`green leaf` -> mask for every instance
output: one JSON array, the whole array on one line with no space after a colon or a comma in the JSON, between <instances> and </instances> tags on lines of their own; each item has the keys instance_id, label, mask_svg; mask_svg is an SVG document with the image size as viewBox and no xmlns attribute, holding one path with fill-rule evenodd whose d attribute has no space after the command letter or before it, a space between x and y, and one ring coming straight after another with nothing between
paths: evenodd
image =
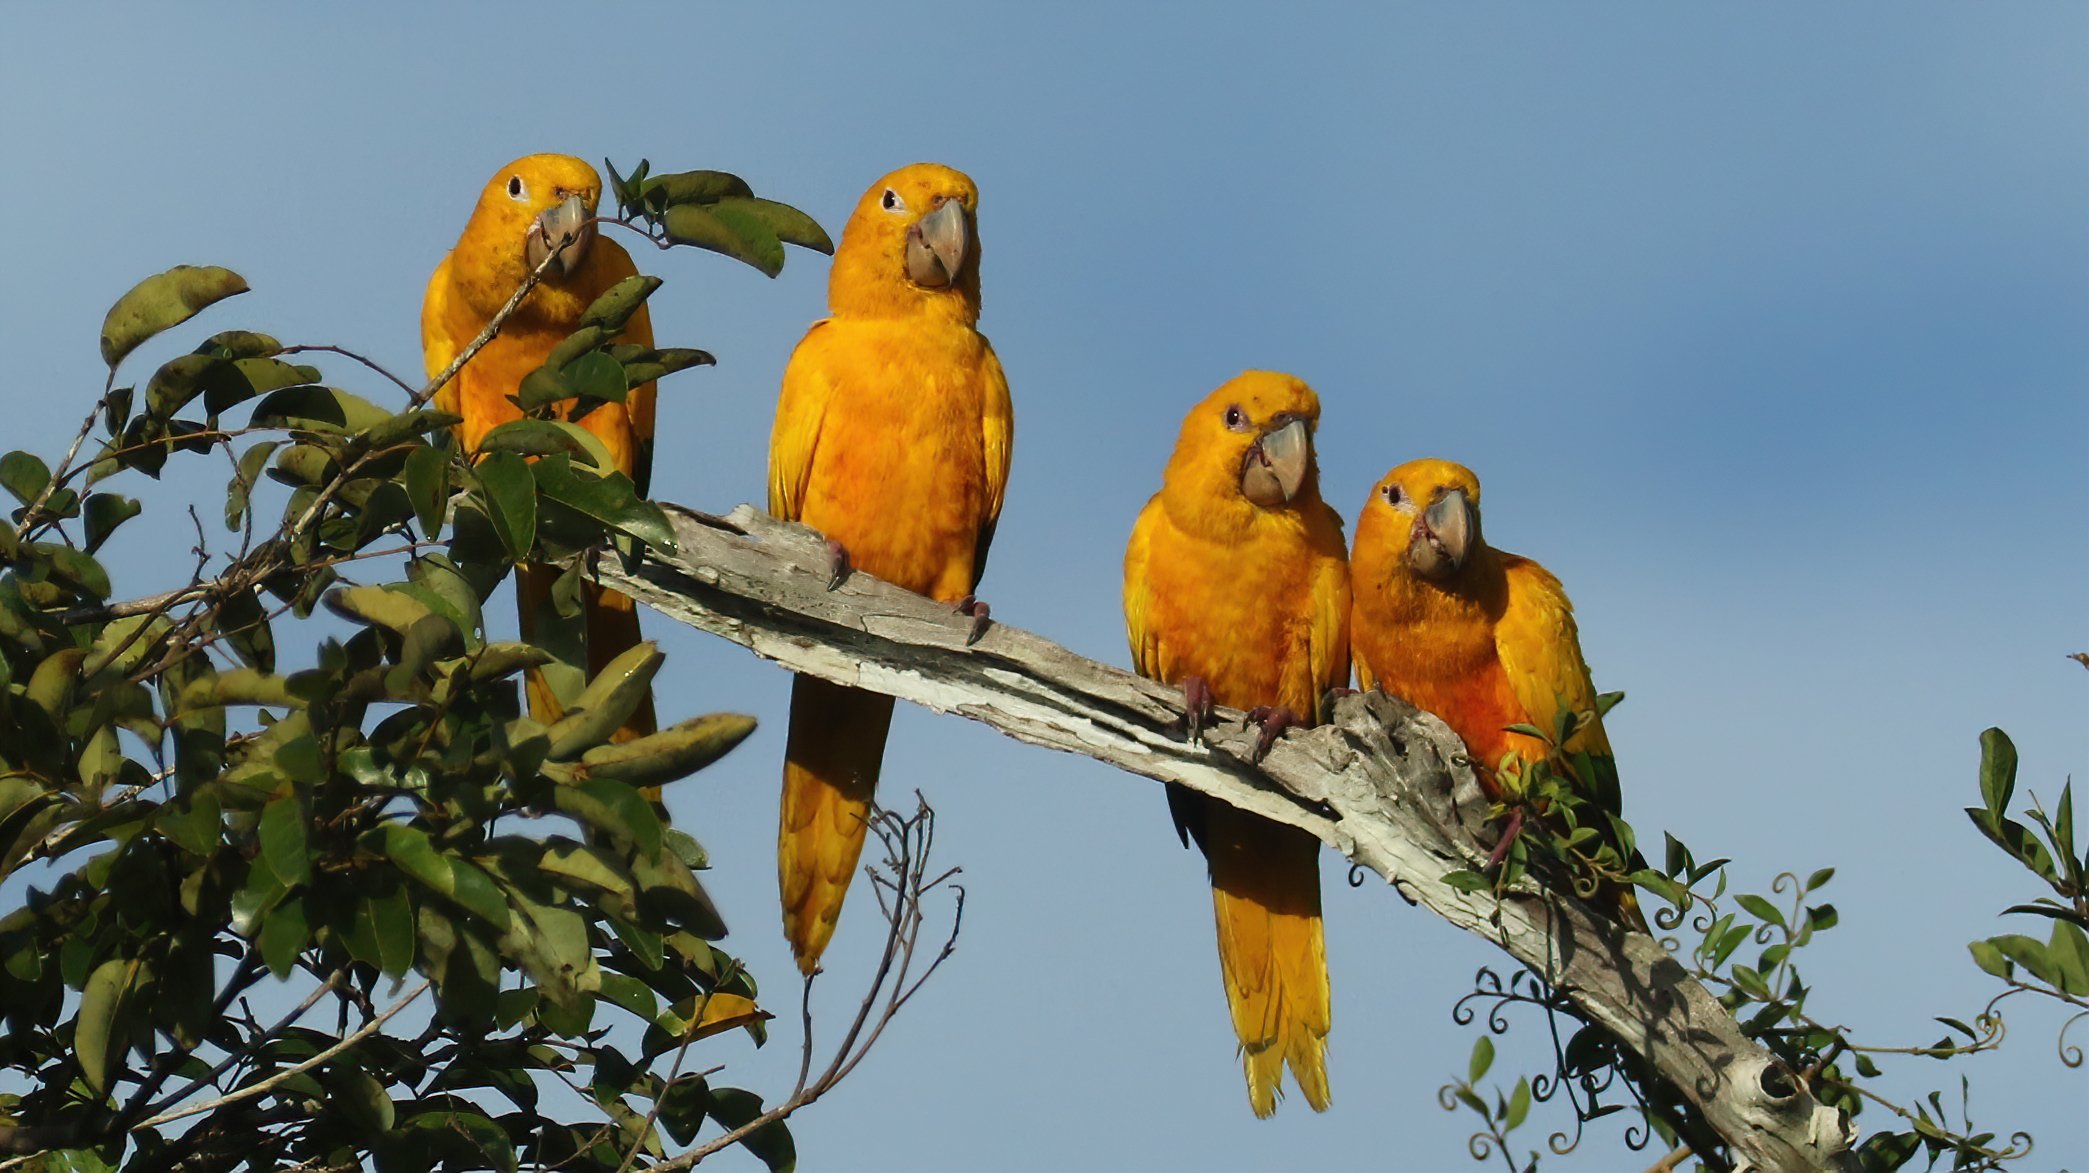
<instances>
[{"instance_id":1,"label":"green leaf","mask_svg":"<svg viewBox=\"0 0 2089 1173\"><path fill-rule=\"evenodd\" d=\"M752 196L752 189L737 175L717 170L695 170L686 172L661 174L650 178L638 185L640 197L650 206L657 203L663 206L684 203L709 203L724 198Z\"/></svg>"},{"instance_id":2,"label":"green leaf","mask_svg":"<svg viewBox=\"0 0 2089 1173\"><path fill-rule=\"evenodd\" d=\"M339 1107L349 1122L364 1132L380 1134L392 1130L396 1119L396 1109L382 1082L363 1069L345 1060L327 1064L322 1070L322 1082L328 1088L328 1105Z\"/></svg>"},{"instance_id":3,"label":"green leaf","mask_svg":"<svg viewBox=\"0 0 2089 1173\"><path fill-rule=\"evenodd\" d=\"M623 366L608 354L598 350L584 355L572 362L562 372L563 378L576 397L586 400L622 403L629 391Z\"/></svg>"},{"instance_id":4,"label":"green leaf","mask_svg":"<svg viewBox=\"0 0 2089 1173\"><path fill-rule=\"evenodd\" d=\"M94 558L70 547L48 543L31 543L29 549L36 555L49 560L50 577L96 602L108 599L111 591L110 583L106 572Z\"/></svg>"},{"instance_id":5,"label":"green leaf","mask_svg":"<svg viewBox=\"0 0 2089 1173\"><path fill-rule=\"evenodd\" d=\"M2079 997L2089 996L2089 937L2078 924L2064 920L2055 920L2046 951L2047 956L2051 961L2057 978L2055 985L2065 993Z\"/></svg>"},{"instance_id":6,"label":"green leaf","mask_svg":"<svg viewBox=\"0 0 2089 1173\"><path fill-rule=\"evenodd\" d=\"M543 496L611 528L666 551L674 550L673 534L664 514L658 507L638 497L632 481L619 472L597 478L576 473L565 456L549 456L529 467Z\"/></svg>"},{"instance_id":7,"label":"green leaf","mask_svg":"<svg viewBox=\"0 0 2089 1173\"><path fill-rule=\"evenodd\" d=\"M1527 1077L1520 1077L1508 1103L1502 1122L1504 1132L1511 1131L1522 1125L1528 1115L1532 1100L1531 1086Z\"/></svg>"},{"instance_id":8,"label":"green leaf","mask_svg":"<svg viewBox=\"0 0 2089 1173\"><path fill-rule=\"evenodd\" d=\"M584 429L565 421L526 417L504 423L492 429L482 438L478 451L482 453L509 452L525 456L570 455L589 467L610 468L614 463L599 439Z\"/></svg>"},{"instance_id":9,"label":"green leaf","mask_svg":"<svg viewBox=\"0 0 2089 1173\"><path fill-rule=\"evenodd\" d=\"M222 806L215 786L204 786L190 793L185 800L163 803L156 812L154 822L160 832L182 849L199 856L210 856L222 841Z\"/></svg>"},{"instance_id":10,"label":"green leaf","mask_svg":"<svg viewBox=\"0 0 2089 1173\"><path fill-rule=\"evenodd\" d=\"M1482 1035L1476 1039L1469 1059L1467 1084L1477 1085L1490 1068L1495 1056L1495 1048L1489 1036Z\"/></svg>"},{"instance_id":11,"label":"green leaf","mask_svg":"<svg viewBox=\"0 0 2089 1173\"><path fill-rule=\"evenodd\" d=\"M1834 867L1825 867L1817 870L1808 877L1805 886L1806 891L1811 892L1827 884L1832 878L1835 873Z\"/></svg>"},{"instance_id":12,"label":"green leaf","mask_svg":"<svg viewBox=\"0 0 2089 1173\"><path fill-rule=\"evenodd\" d=\"M293 794L272 799L264 806L258 829L263 857L285 887L292 887L308 882L310 877L310 854L307 842L307 821L302 802Z\"/></svg>"},{"instance_id":13,"label":"green leaf","mask_svg":"<svg viewBox=\"0 0 2089 1173\"><path fill-rule=\"evenodd\" d=\"M281 445L282 441L268 441L252 445L240 458L235 476L228 487L225 521L228 529L236 532L240 529L250 501L251 490L257 485L271 454Z\"/></svg>"},{"instance_id":14,"label":"green leaf","mask_svg":"<svg viewBox=\"0 0 2089 1173\"><path fill-rule=\"evenodd\" d=\"M386 976L396 979L411 969L415 954L415 933L413 909L408 895L403 887L394 887L386 894L371 898L365 905L364 915L370 919L380 958L380 968Z\"/></svg>"},{"instance_id":15,"label":"green leaf","mask_svg":"<svg viewBox=\"0 0 2089 1173\"><path fill-rule=\"evenodd\" d=\"M2048 957L2046 946L2034 938L2017 934L2010 934L1989 938L1986 943L2042 981L2058 987L2057 971L2052 959Z\"/></svg>"},{"instance_id":16,"label":"green leaf","mask_svg":"<svg viewBox=\"0 0 2089 1173\"><path fill-rule=\"evenodd\" d=\"M278 904L265 915L257 943L263 960L273 975L279 979L287 978L295 967L297 959L311 937L303 897L291 897Z\"/></svg>"},{"instance_id":17,"label":"green leaf","mask_svg":"<svg viewBox=\"0 0 2089 1173\"><path fill-rule=\"evenodd\" d=\"M603 832L615 840L633 845L646 856L658 856L662 845L662 829L657 814L635 788L620 782L591 779L557 786L552 793L555 807L587 826Z\"/></svg>"},{"instance_id":18,"label":"green leaf","mask_svg":"<svg viewBox=\"0 0 2089 1173\"><path fill-rule=\"evenodd\" d=\"M98 550L121 524L142 513L142 505L136 500L115 493L96 493L88 496L83 505L83 514L86 540L83 551L91 554Z\"/></svg>"},{"instance_id":19,"label":"green leaf","mask_svg":"<svg viewBox=\"0 0 2089 1173\"><path fill-rule=\"evenodd\" d=\"M741 214L758 223L784 243L796 245L829 255L834 252L834 245L827 233L812 217L794 207L765 199L745 197L725 197L712 204L713 214Z\"/></svg>"},{"instance_id":20,"label":"green leaf","mask_svg":"<svg viewBox=\"0 0 2089 1173\"><path fill-rule=\"evenodd\" d=\"M668 207L660 218L670 241L706 249L745 263L773 278L780 272L784 263L784 246L774 232L743 210L718 212L714 206L681 204Z\"/></svg>"},{"instance_id":21,"label":"green leaf","mask_svg":"<svg viewBox=\"0 0 2089 1173\"><path fill-rule=\"evenodd\" d=\"M78 1009L74 1039L74 1052L88 1085L99 1094L106 1094L112 1084L110 1068L124 1050L123 1041L129 1037L129 1024L122 1021L127 996L140 969L140 961L112 958L98 966L86 982Z\"/></svg>"},{"instance_id":22,"label":"green leaf","mask_svg":"<svg viewBox=\"0 0 2089 1173\"><path fill-rule=\"evenodd\" d=\"M440 447L424 446L417 448L408 455L404 468L405 487L414 509L417 527L424 539L433 540L438 536L447 511L447 505L450 494L450 460L448 451Z\"/></svg>"},{"instance_id":23,"label":"green leaf","mask_svg":"<svg viewBox=\"0 0 2089 1173\"><path fill-rule=\"evenodd\" d=\"M518 561L527 560L535 542L537 481L532 476L530 463L514 453L496 452L485 457L476 467L494 528L511 557Z\"/></svg>"},{"instance_id":24,"label":"green leaf","mask_svg":"<svg viewBox=\"0 0 2089 1173\"><path fill-rule=\"evenodd\" d=\"M645 302L662 284L661 278L644 275L634 275L620 281L594 300L578 322L579 326L596 326L613 336L623 331L629 320Z\"/></svg>"},{"instance_id":25,"label":"green leaf","mask_svg":"<svg viewBox=\"0 0 2089 1173\"><path fill-rule=\"evenodd\" d=\"M1765 923L1781 927L1786 924L1782 912L1761 896L1750 894L1741 894L1736 897L1737 902L1752 915Z\"/></svg>"},{"instance_id":26,"label":"green leaf","mask_svg":"<svg viewBox=\"0 0 2089 1173\"><path fill-rule=\"evenodd\" d=\"M399 413L365 429L356 436L356 443L366 450L383 450L430 433L445 430L463 422L463 417L447 411L425 408L413 408Z\"/></svg>"},{"instance_id":27,"label":"green leaf","mask_svg":"<svg viewBox=\"0 0 2089 1173\"><path fill-rule=\"evenodd\" d=\"M221 267L180 265L143 280L119 298L106 316L100 334L100 354L111 371L136 347L161 332L183 322L215 302L248 291L248 285L239 275Z\"/></svg>"},{"instance_id":28,"label":"green leaf","mask_svg":"<svg viewBox=\"0 0 2089 1173\"><path fill-rule=\"evenodd\" d=\"M703 1076L692 1073L674 1079L658 1099L660 1123L677 1144L689 1145L698 1133L707 1114L710 1102L709 1088Z\"/></svg>"},{"instance_id":29,"label":"green leaf","mask_svg":"<svg viewBox=\"0 0 2089 1173\"><path fill-rule=\"evenodd\" d=\"M33 503L49 483L52 475L49 468L42 459L29 452L18 450L0 456L0 487L4 487L24 505Z\"/></svg>"},{"instance_id":30,"label":"green leaf","mask_svg":"<svg viewBox=\"0 0 2089 1173\"><path fill-rule=\"evenodd\" d=\"M334 434L361 432L391 419L394 414L362 398L337 388L312 385L286 387L271 393L255 407L249 426L280 428Z\"/></svg>"},{"instance_id":31,"label":"green leaf","mask_svg":"<svg viewBox=\"0 0 2089 1173\"><path fill-rule=\"evenodd\" d=\"M747 1151L761 1161L773 1173L792 1173L796 1159L794 1142L783 1122L779 1120L750 1131L740 1142ZM710 1115L729 1131L745 1126L763 1114L759 1096L741 1089L721 1088L710 1092Z\"/></svg>"},{"instance_id":32,"label":"green leaf","mask_svg":"<svg viewBox=\"0 0 2089 1173\"><path fill-rule=\"evenodd\" d=\"M1445 885L1458 891L1472 893L1486 890L1492 885L1487 877L1471 870L1459 869L1446 873L1441 880Z\"/></svg>"},{"instance_id":33,"label":"green leaf","mask_svg":"<svg viewBox=\"0 0 2089 1173\"><path fill-rule=\"evenodd\" d=\"M1991 727L1980 734L1981 756L1979 771L1980 789L1986 809L1992 820L1998 820L2005 814L2013 794L2018 761L2017 751L2008 735L1998 728Z\"/></svg>"},{"instance_id":34,"label":"green leaf","mask_svg":"<svg viewBox=\"0 0 2089 1173\"><path fill-rule=\"evenodd\" d=\"M1991 942L1984 940L1970 942L1968 947L1977 965L1984 971L1993 976L2007 980L2013 972L2013 965Z\"/></svg>"}]
</instances>

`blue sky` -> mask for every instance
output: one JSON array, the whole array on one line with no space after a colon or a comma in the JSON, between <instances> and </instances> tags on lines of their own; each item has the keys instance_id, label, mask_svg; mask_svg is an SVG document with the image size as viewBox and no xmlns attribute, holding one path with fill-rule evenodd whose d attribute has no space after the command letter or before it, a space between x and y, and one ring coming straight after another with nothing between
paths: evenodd
<instances>
[{"instance_id":1,"label":"blue sky","mask_svg":"<svg viewBox=\"0 0 2089 1173\"><path fill-rule=\"evenodd\" d=\"M1668 828L1759 887L1778 871L1833 864L1843 925L1810 950L1816 1012L1889 1042L1929 1042L1935 1013L1969 1017L1989 990L1962 943L2003 930L1993 913L2034 893L1964 822L1980 728L2003 724L2023 749L2023 786L2049 796L2084 759L2084 602L2089 406L2089 10L2077 5L1496 5L525 7L26 10L0 51L0 103L16 204L0 318L6 325L12 446L59 453L101 382L94 334L108 302L140 276L179 262L231 265L255 287L179 336L237 325L358 348L400 371L417 370L420 290L495 167L531 150L735 171L835 228L871 179L920 158L965 168L982 187L984 325L1008 368L1019 420L1013 478L984 594L997 616L1121 664L1121 546L1189 404L1245 366L1291 370L1320 390L1325 490L1346 515L1385 468L1420 454L1459 458L1483 477L1490 539L1546 562L1569 585L1599 685L1631 693L1612 721L1631 816L1645 839ZM972 895L959 953L848 1084L797 1123L804 1168L1465 1168L1467 1124L1434 1104L1471 1042L1447 1011L1493 952L1325 863L1335 1020L1328 1115L1289 1100L1269 1123L1248 1114L1218 985L1201 861L1179 848L1152 785L953 720L902 711L887 754L887 787L924 789ZM775 389L791 344L824 307L825 259L797 252L776 282L704 253L641 255L668 283L652 303L662 342L711 348L721 362L665 388L656 494L708 509L759 498ZM672 795L676 817L709 845L733 944L787 998L771 853L787 677L730 646L654 622L671 659L660 688L663 715L746 708L766 724L737 754ZM1967 1064L1982 1124L2037 1133L2043 1167L2089 1148L2083 1079L2054 1059L2051 1019L2020 1012L2005 1052ZM192 537L167 514L113 556L139 594L179 575ZM839 1022L873 947L860 893L823 978L822 1021ZM766 1052L727 1056L749 1087L784 1088L797 1063L788 1030ZM1643 1166L1602 1126L1559 1170ZM1900 1065L1903 1095L1955 1078L1947 1067ZM1542 1026L1521 1021L1502 1063L1536 1056ZM152 492L209 494L215 475Z\"/></svg>"}]
</instances>

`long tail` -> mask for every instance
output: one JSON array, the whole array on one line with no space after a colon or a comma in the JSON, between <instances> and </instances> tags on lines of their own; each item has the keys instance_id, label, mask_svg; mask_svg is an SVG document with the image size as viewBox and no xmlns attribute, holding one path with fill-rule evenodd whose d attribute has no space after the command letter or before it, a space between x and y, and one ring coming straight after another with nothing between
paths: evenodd
<instances>
[{"instance_id":1,"label":"long tail","mask_svg":"<svg viewBox=\"0 0 2089 1173\"><path fill-rule=\"evenodd\" d=\"M635 602L626 595L589 583L582 583L586 669L590 677L642 639ZM546 625L558 623L550 596L561 569L539 564L524 564L517 567L517 598L520 633L524 643L541 644L560 642ZM564 715L564 706L541 671L533 668L526 673L525 688L531 717L547 725ZM612 738L619 743L657 731L657 717L650 692Z\"/></svg>"},{"instance_id":2,"label":"long tail","mask_svg":"<svg viewBox=\"0 0 2089 1173\"><path fill-rule=\"evenodd\" d=\"M1204 844L1210 868L1222 975L1238 1040L1252 1108L1258 1117L1271 1116L1287 1062L1304 1098L1318 1112L1331 1103L1324 1060L1331 1019L1318 875L1319 840L1305 833L1206 799Z\"/></svg>"},{"instance_id":3,"label":"long tail","mask_svg":"<svg viewBox=\"0 0 2089 1173\"><path fill-rule=\"evenodd\" d=\"M784 772L778 845L778 864L785 933L802 973L812 974L833 932L866 837L868 815L893 708L892 698L800 675L794 683Z\"/></svg>"}]
</instances>

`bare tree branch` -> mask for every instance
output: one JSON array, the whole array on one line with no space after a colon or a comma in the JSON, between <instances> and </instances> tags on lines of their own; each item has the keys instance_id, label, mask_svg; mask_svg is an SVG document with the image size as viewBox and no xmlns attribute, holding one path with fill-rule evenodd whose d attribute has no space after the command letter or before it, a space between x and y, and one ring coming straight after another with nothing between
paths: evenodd
<instances>
[{"instance_id":1,"label":"bare tree branch","mask_svg":"<svg viewBox=\"0 0 2089 1173\"><path fill-rule=\"evenodd\" d=\"M596 580L637 597L671 617L734 641L788 668L977 720L1025 742L1086 756L1150 778L1174 782L1251 812L1308 831L1451 923L1488 940L1559 988L1591 1020L1610 1030L1683 1094L1727 1143L1738 1166L1763 1173L1856 1168L1847 1118L1815 1100L1790 1070L1748 1039L1720 1003L1648 935L1629 933L1570 897L1525 884L1502 895L1463 893L1441 882L1448 872L1484 867L1492 834L1482 818L1486 807L1458 739L1437 719L1383 694L1351 696L1337 703L1331 724L1282 737L1259 766L1248 760L1254 739L1235 712L1226 714L1197 748L1170 731L1181 714L1174 690L1079 656L1031 633L998 624L968 648L969 617L858 572L830 592L825 544L815 533L742 506L724 519L670 506L678 552L652 552L634 574L603 557L590 569Z\"/></svg>"}]
</instances>

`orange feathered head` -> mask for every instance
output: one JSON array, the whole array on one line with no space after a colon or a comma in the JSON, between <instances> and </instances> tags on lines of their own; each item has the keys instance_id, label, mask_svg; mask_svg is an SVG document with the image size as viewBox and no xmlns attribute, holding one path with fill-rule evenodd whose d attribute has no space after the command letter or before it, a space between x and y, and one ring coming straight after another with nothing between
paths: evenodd
<instances>
[{"instance_id":1,"label":"orange feathered head","mask_svg":"<svg viewBox=\"0 0 2089 1173\"><path fill-rule=\"evenodd\" d=\"M917 163L887 174L864 193L844 229L830 274L830 304L834 313L847 316L888 317L921 314L971 324L977 321L980 298L976 184L964 173L940 164Z\"/></svg>"},{"instance_id":2,"label":"orange feathered head","mask_svg":"<svg viewBox=\"0 0 2089 1173\"><path fill-rule=\"evenodd\" d=\"M602 185L594 168L579 158L558 154L536 154L517 159L499 170L485 186L453 254L452 265L468 267L474 279L466 288L485 290L497 299L490 306L474 306L490 316L549 254L556 253L540 284L554 288L581 265L597 232L592 224Z\"/></svg>"},{"instance_id":3,"label":"orange feathered head","mask_svg":"<svg viewBox=\"0 0 2089 1173\"><path fill-rule=\"evenodd\" d=\"M1486 546L1481 532L1479 483L1475 474L1463 465L1441 459L1420 459L1400 465L1386 474L1374 488L1357 520L1356 565L1383 560L1383 564L1369 566L1373 573L1404 572L1438 584L1451 580Z\"/></svg>"},{"instance_id":4,"label":"orange feathered head","mask_svg":"<svg viewBox=\"0 0 2089 1173\"><path fill-rule=\"evenodd\" d=\"M1308 385L1289 374L1248 370L1218 388L1186 416L1164 478L1163 500L1178 523L1196 529L1239 529L1264 516L1295 515L1301 508L1318 503L1317 468L1312 439L1320 413L1318 397Z\"/></svg>"}]
</instances>

